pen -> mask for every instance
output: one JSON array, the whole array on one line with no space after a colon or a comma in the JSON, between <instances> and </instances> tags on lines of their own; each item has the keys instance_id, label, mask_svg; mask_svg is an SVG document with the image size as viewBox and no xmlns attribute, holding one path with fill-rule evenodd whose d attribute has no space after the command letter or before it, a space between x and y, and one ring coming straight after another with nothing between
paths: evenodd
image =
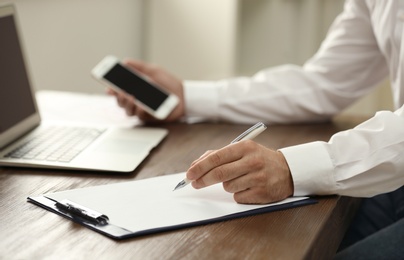
<instances>
[{"instance_id":1,"label":"pen","mask_svg":"<svg viewBox=\"0 0 404 260\"><path fill-rule=\"evenodd\" d=\"M239 141L246 140L250 140L256 137L257 136L267 128L266 125L261 122L258 122L233 140L231 143L231 144ZM185 177L184 179L177 184L173 191L180 189L191 183L191 182L192 181Z\"/></svg>"}]
</instances>

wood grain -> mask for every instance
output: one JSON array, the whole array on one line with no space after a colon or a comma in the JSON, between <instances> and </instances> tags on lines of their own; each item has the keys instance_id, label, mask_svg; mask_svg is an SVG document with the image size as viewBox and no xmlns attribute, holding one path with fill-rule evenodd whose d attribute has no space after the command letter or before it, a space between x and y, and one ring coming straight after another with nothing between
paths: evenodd
<instances>
[{"instance_id":1,"label":"wood grain","mask_svg":"<svg viewBox=\"0 0 404 260\"><path fill-rule=\"evenodd\" d=\"M186 171L192 162L207 150L216 149L226 145L240 133L249 127L245 125L219 124L207 123L190 125L177 123L164 125L170 132L166 138L134 172L127 174L55 170L12 168L0 167L0 259L264 259L330 259L335 252L355 210L358 200L334 196L319 198L319 203L312 205L228 221L120 241L115 241L40 208L26 201L27 196L83 187L140 179ZM254 140L274 149L311 141L326 140L334 133L354 126L357 120L340 120L331 123L272 126Z\"/></svg>"}]
</instances>

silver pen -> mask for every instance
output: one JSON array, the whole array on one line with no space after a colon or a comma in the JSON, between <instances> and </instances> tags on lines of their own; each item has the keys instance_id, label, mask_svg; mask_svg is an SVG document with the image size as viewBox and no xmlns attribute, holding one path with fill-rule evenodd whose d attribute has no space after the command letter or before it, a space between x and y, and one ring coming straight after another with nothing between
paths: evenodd
<instances>
[{"instance_id":1,"label":"silver pen","mask_svg":"<svg viewBox=\"0 0 404 260\"><path fill-rule=\"evenodd\" d=\"M266 125L261 122L258 122L233 140L231 143L233 143L244 140L250 140L256 137L257 136L267 128ZM180 189L191 183L191 182L192 181L185 177L183 180L178 183L174 189L174 191L178 189Z\"/></svg>"}]
</instances>

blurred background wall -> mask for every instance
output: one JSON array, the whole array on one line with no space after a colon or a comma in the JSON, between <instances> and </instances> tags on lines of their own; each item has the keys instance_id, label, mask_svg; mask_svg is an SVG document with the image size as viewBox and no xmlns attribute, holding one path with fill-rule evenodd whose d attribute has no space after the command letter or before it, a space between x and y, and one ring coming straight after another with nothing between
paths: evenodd
<instances>
[{"instance_id":1,"label":"blurred background wall","mask_svg":"<svg viewBox=\"0 0 404 260\"><path fill-rule=\"evenodd\" d=\"M47 89L76 91L90 93L100 93L104 91L100 84L90 77L90 69L107 54L114 54L120 57L137 57L141 56L142 42L140 35L143 29L143 1L135 0L12 0L0 0L0 4L13 3L16 7L26 51L29 60L34 85L36 89Z\"/></svg>"},{"instance_id":2,"label":"blurred background wall","mask_svg":"<svg viewBox=\"0 0 404 260\"><path fill-rule=\"evenodd\" d=\"M286 63L301 64L317 50L332 21L342 10L344 0L158 0L14 0L8 1L0 0L0 4L10 2L16 5L36 89L48 89L77 91L89 93L103 93L103 88L90 77L89 71L105 54L114 54L120 58L131 57L142 59L158 64L184 79L205 80L212 80L242 75L249 76L263 68ZM355 115L373 115L375 111L383 109L392 109L392 104L388 81L349 109L345 113Z\"/></svg>"}]
</instances>

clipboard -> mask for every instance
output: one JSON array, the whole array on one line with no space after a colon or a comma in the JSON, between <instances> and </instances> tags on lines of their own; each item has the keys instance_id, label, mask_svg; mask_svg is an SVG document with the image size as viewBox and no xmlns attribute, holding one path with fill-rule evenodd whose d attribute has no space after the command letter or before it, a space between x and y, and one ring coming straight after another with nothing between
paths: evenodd
<instances>
[{"instance_id":1,"label":"clipboard","mask_svg":"<svg viewBox=\"0 0 404 260\"><path fill-rule=\"evenodd\" d=\"M249 205L236 203L231 194L224 191L221 184L214 185L203 189L197 190L189 187L173 192L173 186L185 177L185 173L174 174L133 181L63 191L35 196L28 196L27 201L73 221L110 238L118 240L201 225L243 217L266 213L316 203L317 200L307 197L292 197L276 203L261 205Z\"/></svg>"}]
</instances>

